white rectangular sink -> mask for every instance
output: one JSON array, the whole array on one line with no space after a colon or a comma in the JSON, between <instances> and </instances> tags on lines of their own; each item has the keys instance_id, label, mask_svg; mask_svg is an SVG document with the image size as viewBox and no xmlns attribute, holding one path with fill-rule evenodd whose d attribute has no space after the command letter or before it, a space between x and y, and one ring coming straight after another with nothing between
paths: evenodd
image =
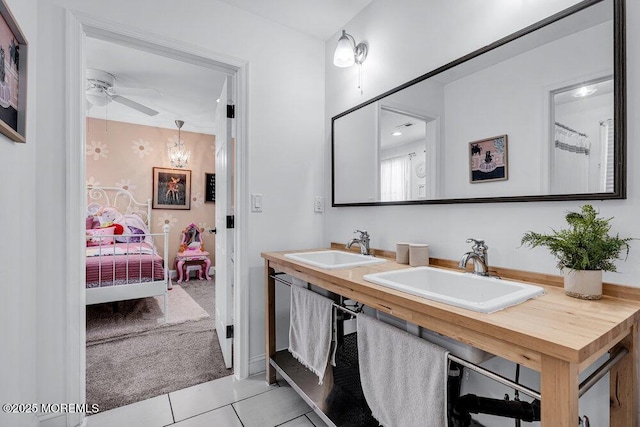
<instances>
[{"instance_id":1,"label":"white rectangular sink","mask_svg":"<svg viewBox=\"0 0 640 427\"><path fill-rule=\"evenodd\" d=\"M283 255L287 258L303 263L325 269L336 269L347 268L384 263L386 260L382 258L376 258L372 256L353 253L335 250L327 250L325 251L319 251L299 253L290 253Z\"/></svg>"},{"instance_id":2,"label":"white rectangular sink","mask_svg":"<svg viewBox=\"0 0 640 427\"><path fill-rule=\"evenodd\" d=\"M364 280L383 286L454 306L484 313L491 313L523 302L527 300L544 294L544 289L538 286L491 277L486 277L468 273L447 270L430 267L417 267L400 270L364 275Z\"/></svg>"}]
</instances>

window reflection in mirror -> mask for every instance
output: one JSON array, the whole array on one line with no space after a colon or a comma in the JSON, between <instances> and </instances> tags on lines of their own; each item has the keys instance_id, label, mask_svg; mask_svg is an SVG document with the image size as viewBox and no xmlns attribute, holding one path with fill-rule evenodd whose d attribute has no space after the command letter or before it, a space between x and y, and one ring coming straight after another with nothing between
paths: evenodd
<instances>
[{"instance_id":1,"label":"window reflection in mirror","mask_svg":"<svg viewBox=\"0 0 640 427\"><path fill-rule=\"evenodd\" d=\"M417 80L334 117L332 121L333 205L484 200L524 198L539 200L562 200L561 196L595 198L623 198L624 176L614 165L624 165L624 141L613 134L614 116L624 118L624 103L613 94L623 93L624 79L611 79L624 65L623 50L614 57L614 4L620 5L623 0L602 0L565 14L561 19L553 18L524 35L514 35L490 49L482 50L425 75ZM468 143L506 134L509 141L508 164L509 174L506 179L470 183ZM400 144L390 129L410 123L423 133L413 141ZM583 157L568 154L574 144ZM574 97L575 92L586 86L584 97ZM571 137L556 122L575 132Z\"/></svg>"},{"instance_id":2,"label":"window reflection in mirror","mask_svg":"<svg viewBox=\"0 0 640 427\"><path fill-rule=\"evenodd\" d=\"M614 134L613 119L614 111L613 78L609 76L601 79L573 85L553 92L552 105L552 138L553 146L551 156L551 178L550 191L555 194L613 192L614 156Z\"/></svg>"},{"instance_id":3,"label":"window reflection in mirror","mask_svg":"<svg viewBox=\"0 0 640 427\"><path fill-rule=\"evenodd\" d=\"M380 201L401 201L425 199L428 195L427 186L436 176L427 176L427 146L434 146L433 142L427 143L427 126L433 126L433 119L399 111L382 106L380 112ZM429 170L430 173L436 170Z\"/></svg>"}]
</instances>

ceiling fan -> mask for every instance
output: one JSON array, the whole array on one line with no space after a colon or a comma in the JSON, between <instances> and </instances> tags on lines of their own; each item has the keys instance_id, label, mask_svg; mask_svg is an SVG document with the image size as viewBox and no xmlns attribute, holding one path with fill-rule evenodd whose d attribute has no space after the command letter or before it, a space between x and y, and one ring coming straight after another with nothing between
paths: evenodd
<instances>
[{"instance_id":1,"label":"ceiling fan","mask_svg":"<svg viewBox=\"0 0 640 427\"><path fill-rule=\"evenodd\" d=\"M114 75L101 70L88 68L86 71L86 80L87 84L85 93L87 101L90 105L104 106L114 101L145 114L151 116L156 116L159 112L123 96L119 93L128 92L130 88L114 87L116 79Z\"/></svg>"}]
</instances>

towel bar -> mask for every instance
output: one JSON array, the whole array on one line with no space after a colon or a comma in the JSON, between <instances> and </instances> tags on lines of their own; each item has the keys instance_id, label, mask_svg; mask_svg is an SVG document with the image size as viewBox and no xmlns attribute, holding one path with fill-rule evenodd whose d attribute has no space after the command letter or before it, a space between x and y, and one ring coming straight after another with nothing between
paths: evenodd
<instances>
[{"instance_id":1,"label":"towel bar","mask_svg":"<svg viewBox=\"0 0 640 427\"><path fill-rule=\"evenodd\" d=\"M594 385L616 365L623 357L629 353L628 349L624 347L620 347L612 356L599 367L588 377L580 383L578 396L580 397L584 394Z\"/></svg>"},{"instance_id":2,"label":"towel bar","mask_svg":"<svg viewBox=\"0 0 640 427\"><path fill-rule=\"evenodd\" d=\"M448 355L449 360L453 361L476 372L493 380L539 400L541 399L541 394L534 390L520 384L514 382L494 372L481 367L451 354Z\"/></svg>"},{"instance_id":3,"label":"towel bar","mask_svg":"<svg viewBox=\"0 0 640 427\"><path fill-rule=\"evenodd\" d=\"M346 312L352 315L357 317L358 313L358 312L352 310L335 303L334 302L333 306L338 309L342 311Z\"/></svg>"},{"instance_id":4,"label":"towel bar","mask_svg":"<svg viewBox=\"0 0 640 427\"><path fill-rule=\"evenodd\" d=\"M457 363L493 380L536 399L541 400L541 395L539 392L508 379L494 372L481 367L451 354L448 355L449 360ZM609 359L602 363L595 371L579 384L578 392L578 396L581 397L603 377L626 355L629 353L628 348L620 347L611 355ZM276 273L270 276L273 280L291 287L293 284L277 276L287 273ZM357 317L358 313L333 302L335 308Z\"/></svg>"},{"instance_id":5,"label":"towel bar","mask_svg":"<svg viewBox=\"0 0 640 427\"><path fill-rule=\"evenodd\" d=\"M285 280L277 276L282 275L287 273L276 273L273 275L268 276L274 279L274 280L278 282L286 285L290 287L291 285L292 287L292 283Z\"/></svg>"},{"instance_id":6,"label":"towel bar","mask_svg":"<svg viewBox=\"0 0 640 427\"><path fill-rule=\"evenodd\" d=\"M277 276L279 275L286 274L284 273L275 273L274 275L270 275L271 278L278 282L288 286L291 287L293 284ZM334 307L350 314L354 316L357 316L358 312L349 309L338 304L334 303L333 304Z\"/></svg>"}]
</instances>

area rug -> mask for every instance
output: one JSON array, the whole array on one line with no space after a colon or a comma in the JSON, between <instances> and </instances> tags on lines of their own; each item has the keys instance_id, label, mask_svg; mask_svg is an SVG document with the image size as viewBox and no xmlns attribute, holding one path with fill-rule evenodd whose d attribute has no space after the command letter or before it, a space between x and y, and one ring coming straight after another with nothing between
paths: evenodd
<instances>
[{"instance_id":1,"label":"area rug","mask_svg":"<svg viewBox=\"0 0 640 427\"><path fill-rule=\"evenodd\" d=\"M182 282L182 288L213 318L215 317L214 281L198 280L191 280L188 282Z\"/></svg>"},{"instance_id":2,"label":"area rug","mask_svg":"<svg viewBox=\"0 0 640 427\"><path fill-rule=\"evenodd\" d=\"M87 402L99 404L101 412L219 378L233 374L233 370L225 368L215 329L214 318L210 316L200 320L188 320L181 323L152 327L145 331L89 341L86 348L86 384ZM207 307L213 314L214 300L214 286L212 281L192 281L183 283L184 290L175 284L170 296L176 289L180 289L179 293L190 293L196 301Z\"/></svg>"},{"instance_id":3,"label":"area rug","mask_svg":"<svg viewBox=\"0 0 640 427\"><path fill-rule=\"evenodd\" d=\"M91 305L86 307L86 341L89 342L133 334L160 327L208 318L209 314L179 285L174 285L168 294L168 321L164 324L163 311L163 297L154 297L109 303Z\"/></svg>"}]
</instances>

